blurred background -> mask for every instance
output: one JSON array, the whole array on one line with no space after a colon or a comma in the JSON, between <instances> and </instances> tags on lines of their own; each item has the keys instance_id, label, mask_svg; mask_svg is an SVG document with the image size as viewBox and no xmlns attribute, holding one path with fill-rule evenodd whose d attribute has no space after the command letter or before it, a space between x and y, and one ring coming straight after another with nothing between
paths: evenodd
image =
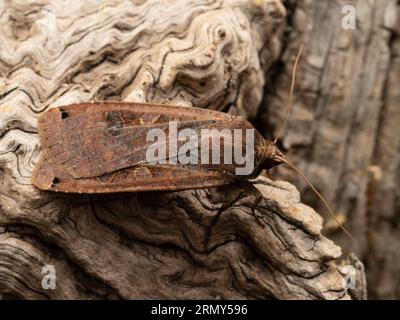
<instances>
[{"instance_id":1,"label":"blurred background","mask_svg":"<svg viewBox=\"0 0 400 320\"><path fill-rule=\"evenodd\" d=\"M357 243L351 241L330 217L321 202L299 176L283 165L271 172L274 177L292 182L301 190L302 201L313 207L325 217L325 234L342 246L344 253L355 252L366 265L369 299L400 298L400 81L400 2L395 0L361 0L357 1L304 0L300 1L282 1L289 12L282 38L283 49L280 58L266 74L267 81L264 99L257 120L259 129L272 139L284 120L287 103L294 58L302 43L304 50L298 67L293 109L279 145L287 155L326 197L341 221L356 239ZM352 25L353 12L356 19Z\"/></svg>"}]
</instances>

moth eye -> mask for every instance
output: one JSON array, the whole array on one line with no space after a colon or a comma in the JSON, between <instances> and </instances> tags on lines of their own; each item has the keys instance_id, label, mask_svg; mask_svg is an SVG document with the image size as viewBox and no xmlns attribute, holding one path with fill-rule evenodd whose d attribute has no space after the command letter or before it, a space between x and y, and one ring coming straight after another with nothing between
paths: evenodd
<instances>
[{"instance_id":1,"label":"moth eye","mask_svg":"<svg viewBox=\"0 0 400 320\"><path fill-rule=\"evenodd\" d=\"M60 179L56 177L55 176L52 180L52 185L56 185L56 184L60 183Z\"/></svg>"}]
</instances>

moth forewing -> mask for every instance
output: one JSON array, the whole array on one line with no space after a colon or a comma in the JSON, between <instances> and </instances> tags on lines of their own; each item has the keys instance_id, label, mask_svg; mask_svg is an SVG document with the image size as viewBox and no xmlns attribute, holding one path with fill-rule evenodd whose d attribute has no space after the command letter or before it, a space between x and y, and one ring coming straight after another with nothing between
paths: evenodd
<instances>
[{"instance_id":1,"label":"moth forewing","mask_svg":"<svg viewBox=\"0 0 400 320\"><path fill-rule=\"evenodd\" d=\"M41 189L66 192L97 193L161 190L179 190L211 187L231 183L238 179L254 176L258 172L266 156L266 142L247 120L220 112L201 109L137 103L114 103L101 103L77 104L50 109L39 117L38 125L43 151L32 178L34 184Z\"/></svg>"}]
</instances>

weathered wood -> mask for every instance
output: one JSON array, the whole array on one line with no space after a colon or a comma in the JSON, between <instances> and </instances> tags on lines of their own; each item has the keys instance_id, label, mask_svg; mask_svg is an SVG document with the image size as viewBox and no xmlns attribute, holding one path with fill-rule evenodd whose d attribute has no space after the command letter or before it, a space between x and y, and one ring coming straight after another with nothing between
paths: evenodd
<instances>
[{"instance_id":1,"label":"weathered wood","mask_svg":"<svg viewBox=\"0 0 400 320\"><path fill-rule=\"evenodd\" d=\"M399 65L399 5L397 0L385 0L321 1L305 0L284 2L290 8L286 46L276 65L277 73L267 75L267 90L260 117L265 128L279 127L285 112L279 107L287 98L290 82L291 66L290 59L302 43L305 49L299 67L294 106L282 143L289 157L326 196L346 226L358 241L351 244L340 230L327 218L327 225L331 231L330 236L343 246L345 252L354 251L367 263L371 298L400 298L398 271L400 267L399 208L399 166L400 162L399 121L400 114L398 81L400 72ZM295 174L284 168L279 168L275 174L299 186L305 202L323 213L323 207L310 189ZM357 17L356 30L342 28L342 5L355 5Z\"/></svg>"},{"instance_id":2,"label":"weathered wood","mask_svg":"<svg viewBox=\"0 0 400 320\"><path fill-rule=\"evenodd\" d=\"M264 84L264 74L277 58L281 46L279 38L285 11L279 0L249 1L98 1L72 2L36 1L0 2L0 174L0 292L5 297L35 298L211 298L344 299L363 296L346 290L345 282L347 271L335 263L341 252L340 248L321 234L322 219L313 209L301 203L297 190L288 183L260 178L254 182L213 189L102 196L63 195L38 191L29 181L40 150L36 121L38 115L51 106L95 100L147 101L213 108L252 118L257 114ZM43 289L41 268L50 264L56 269L57 289L51 290ZM363 269L357 268L358 278L363 279Z\"/></svg>"}]
</instances>

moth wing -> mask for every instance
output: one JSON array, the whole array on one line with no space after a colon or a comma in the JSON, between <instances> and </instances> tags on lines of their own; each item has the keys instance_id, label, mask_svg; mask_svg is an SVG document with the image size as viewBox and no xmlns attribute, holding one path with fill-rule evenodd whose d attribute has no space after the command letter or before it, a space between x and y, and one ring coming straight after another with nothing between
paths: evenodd
<instances>
[{"instance_id":1,"label":"moth wing","mask_svg":"<svg viewBox=\"0 0 400 320\"><path fill-rule=\"evenodd\" d=\"M88 178L84 179L76 179L63 169L48 161L46 153L44 153L35 168L32 178L33 183L40 189L59 192L78 193L102 193L125 192L150 191L173 191L178 190L203 188L221 186L235 181L235 176L226 172L222 172L216 169L212 170L199 169L198 167L191 168L174 165L150 165L142 164L99 177Z\"/></svg>"},{"instance_id":2,"label":"moth wing","mask_svg":"<svg viewBox=\"0 0 400 320\"><path fill-rule=\"evenodd\" d=\"M48 159L54 166L65 169L73 178L89 178L99 176L136 165L142 162L145 158L149 144L146 140L147 130L152 126L166 130L170 121L176 121L180 123L191 121L228 121L233 117L221 112L192 108L148 104L109 102L98 103L76 104L50 109L41 115L38 121L39 132L42 145L46 151Z\"/></svg>"}]
</instances>

